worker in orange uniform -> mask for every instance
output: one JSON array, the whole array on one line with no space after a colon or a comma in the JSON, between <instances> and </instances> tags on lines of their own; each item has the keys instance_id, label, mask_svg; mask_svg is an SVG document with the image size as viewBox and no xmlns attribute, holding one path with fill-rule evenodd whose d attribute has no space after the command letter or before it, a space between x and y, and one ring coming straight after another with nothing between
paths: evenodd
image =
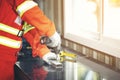
<instances>
[{"instance_id":1,"label":"worker in orange uniform","mask_svg":"<svg viewBox=\"0 0 120 80\"><path fill-rule=\"evenodd\" d=\"M24 36L26 40L31 44L33 52L33 57L38 56L42 58L42 59L48 63L50 58L56 58L56 57L55 53L50 52L50 50L44 45L40 44L39 39L40 41L40 36L44 35L49 37L50 38L52 42L48 45L51 47L59 47L61 43L60 37L56 31L55 27L53 22L52 22L44 15L42 11L34 1L30 0L0 0L0 37L0 80L14 80L14 65L16 61L17 57L17 54L21 48L22 41L21 37ZM27 31L24 33L23 25L23 22L26 22L35 27L31 27L31 29ZM24 34L23 36L23 32Z\"/></svg>"}]
</instances>

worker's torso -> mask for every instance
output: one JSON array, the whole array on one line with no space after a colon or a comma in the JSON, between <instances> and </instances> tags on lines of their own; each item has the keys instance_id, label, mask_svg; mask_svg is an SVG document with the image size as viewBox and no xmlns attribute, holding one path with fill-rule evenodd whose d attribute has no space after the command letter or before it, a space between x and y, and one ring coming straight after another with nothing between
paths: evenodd
<instances>
[{"instance_id":1,"label":"worker's torso","mask_svg":"<svg viewBox=\"0 0 120 80\"><path fill-rule=\"evenodd\" d=\"M14 34L18 32L15 31L19 30L18 31L22 29L22 22L20 18L17 14L13 9L12 5L14 4L13 1L15 0L10 0L11 2L12 3L8 3L7 0L0 0L0 52L4 50L4 49L12 51L12 49L14 53L14 49L16 51L20 49L21 45L20 47L21 43L21 37L19 37L16 35Z\"/></svg>"}]
</instances>

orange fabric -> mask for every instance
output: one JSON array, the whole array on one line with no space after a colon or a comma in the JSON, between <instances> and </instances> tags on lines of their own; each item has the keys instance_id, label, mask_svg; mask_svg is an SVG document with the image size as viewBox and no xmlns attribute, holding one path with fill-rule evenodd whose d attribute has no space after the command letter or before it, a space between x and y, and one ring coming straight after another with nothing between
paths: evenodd
<instances>
[{"instance_id":1,"label":"orange fabric","mask_svg":"<svg viewBox=\"0 0 120 80\"><path fill-rule=\"evenodd\" d=\"M28 23L32 25L38 29L40 35L43 35L52 36L55 32L56 31L54 23L49 20L43 13L41 9L40 11L40 8L37 6L27 11L23 14L22 19L26 21Z\"/></svg>"},{"instance_id":2,"label":"orange fabric","mask_svg":"<svg viewBox=\"0 0 120 80\"><path fill-rule=\"evenodd\" d=\"M7 55L9 53L10 54L10 52L6 51L3 51L0 55L1 56L0 59L0 80L14 80L14 65L16 61L16 59L17 59L15 55L12 55L12 52L11 55Z\"/></svg>"},{"instance_id":3,"label":"orange fabric","mask_svg":"<svg viewBox=\"0 0 120 80\"><path fill-rule=\"evenodd\" d=\"M40 44L40 38L39 34L34 34L33 45L33 56L36 56L37 55L42 58L45 54L49 52L49 50L46 45L44 45Z\"/></svg>"},{"instance_id":4,"label":"orange fabric","mask_svg":"<svg viewBox=\"0 0 120 80\"><path fill-rule=\"evenodd\" d=\"M40 37L36 29L35 28L29 31L29 32L24 35L25 39L29 42L32 48L32 53L33 57L38 56L42 58L44 55L50 51L47 47L48 46L40 44ZM31 41L31 39L32 39L32 40Z\"/></svg>"},{"instance_id":5,"label":"orange fabric","mask_svg":"<svg viewBox=\"0 0 120 80\"><path fill-rule=\"evenodd\" d=\"M14 12L11 5L7 2L8 0L7 1L5 0L1 0L0 5L0 12L1 10L0 15L0 23L1 23L14 28L17 29L21 30L22 28L22 26L18 24L16 24L18 23L14 21L16 20L18 15ZM11 34L0 30L0 36L8 37L8 38L16 40L21 41L21 38L15 35L13 35ZM13 0L9 0L10 3L11 1L11 4ZM0 46L1 46L1 45L0 44ZM12 49L12 48L11 47L11 49Z\"/></svg>"},{"instance_id":6,"label":"orange fabric","mask_svg":"<svg viewBox=\"0 0 120 80\"><path fill-rule=\"evenodd\" d=\"M0 67L0 80L14 80L14 64L11 62L4 61L0 61L1 66ZM7 63L7 64L6 65L6 63Z\"/></svg>"},{"instance_id":7,"label":"orange fabric","mask_svg":"<svg viewBox=\"0 0 120 80\"><path fill-rule=\"evenodd\" d=\"M42 11L37 7L33 8L28 11L24 14L22 18L29 23L34 26L38 29L40 34L39 35L45 34L46 35L50 36L55 32L55 28L53 23L49 20L48 19L46 16L42 15ZM13 72L14 65L16 61L15 59L16 59L15 53L16 55L17 53L20 49L14 49L6 46L0 45L0 57L1 55L0 60L0 80L14 80L14 70ZM10 26L21 30L22 29L21 24L20 26L17 22L16 24L16 19L18 15L15 11L16 11L16 7L23 2L27 0L1 0L0 3L0 22ZM38 41L32 41L31 39L39 40L40 39L36 39L36 35L35 37L30 34L32 33L28 33L27 35L26 33L26 38L30 43L31 45L36 46L32 48L36 50L33 50L33 55L39 55L41 57L50 50L44 45L38 44L36 44L40 42ZM21 38L17 36L12 35L2 31L0 31L0 36L4 36L8 37L12 39L19 40L21 40Z\"/></svg>"},{"instance_id":8,"label":"orange fabric","mask_svg":"<svg viewBox=\"0 0 120 80\"><path fill-rule=\"evenodd\" d=\"M38 55L40 57L42 58L44 55L51 51L44 45L39 44L36 49L35 47L33 48L34 50L33 50L33 57L34 57ZM35 49L34 48L35 48Z\"/></svg>"},{"instance_id":9,"label":"orange fabric","mask_svg":"<svg viewBox=\"0 0 120 80\"><path fill-rule=\"evenodd\" d=\"M21 48L17 49L16 49L2 45L0 43L0 80L14 80L14 65L16 61L16 56L14 56L18 54L17 53L20 49ZM21 30L22 28L22 26L15 22L17 18L18 15L16 13L13 9L13 8L12 4L13 5L15 0L0 0L0 12L1 10L0 15L0 23L2 23L17 29ZM0 30L0 36L2 36L12 39L20 41L21 39L20 37L16 36ZM18 1L22 1L24 0L20 0Z\"/></svg>"},{"instance_id":10,"label":"orange fabric","mask_svg":"<svg viewBox=\"0 0 120 80\"><path fill-rule=\"evenodd\" d=\"M34 29L33 29L29 31L25 34L23 36L29 43L31 46L32 47L33 47L33 43L34 35L37 34L36 31L35 27Z\"/></svg>"}]
</instances>

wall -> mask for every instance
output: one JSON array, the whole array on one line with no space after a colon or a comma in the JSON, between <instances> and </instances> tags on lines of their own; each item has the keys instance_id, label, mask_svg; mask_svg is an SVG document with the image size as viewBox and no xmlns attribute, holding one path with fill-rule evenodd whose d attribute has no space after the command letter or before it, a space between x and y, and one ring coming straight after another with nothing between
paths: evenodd
<instances>
[{"instance_id":1,"label":"wall","mask_svg":"<svg viewBox=\"0 0 120 80\"><path fill-rule=\"evenodd\" d=\"M47 17L51 19L49 20L52 20L55 24L56 28L59 33L61 33L61 28L62 24L61 17L62 13L61 15L61 3L62 5L61 0L44 0L44 12L47 16Z\"/></svg>"}]
</instances>

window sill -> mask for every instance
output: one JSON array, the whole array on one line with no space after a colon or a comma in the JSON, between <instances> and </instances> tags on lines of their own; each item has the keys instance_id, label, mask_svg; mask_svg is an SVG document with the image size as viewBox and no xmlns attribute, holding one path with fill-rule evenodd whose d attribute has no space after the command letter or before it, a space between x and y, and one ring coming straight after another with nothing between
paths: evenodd
<instances>
[{"instance_id":1,"label":"window sill","mask_svg":"<svg viewBox=\"0 0 120 80\"><path fill-rule=\"evenodd\" d=\"M82 36L78 36L68 33L64 35L65 38L73 41L81 44L89 47L94 49L105 53L116 57L120 58L120 49L119 44L120 46L120 41L118 40L111 39L106 37L104 37L100 40L88 38L86 38Z\"/></svg>"}]
</instances>

